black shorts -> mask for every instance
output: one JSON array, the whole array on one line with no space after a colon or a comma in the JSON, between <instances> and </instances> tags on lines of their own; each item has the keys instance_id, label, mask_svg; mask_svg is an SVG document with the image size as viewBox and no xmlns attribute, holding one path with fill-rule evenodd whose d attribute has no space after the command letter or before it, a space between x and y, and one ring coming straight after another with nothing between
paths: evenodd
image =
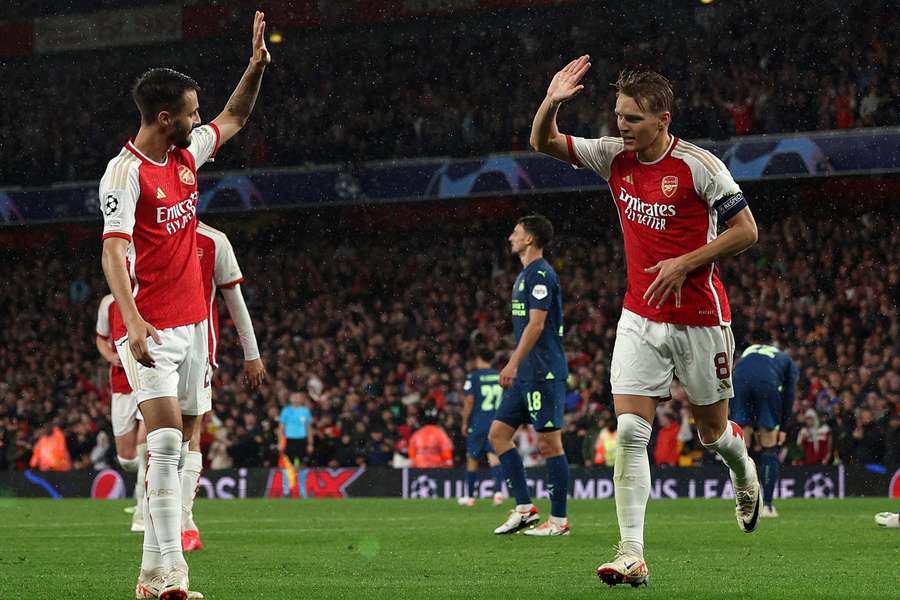
<instances>
[{"instance_id":1,"label":"black shorts","mask_svg":"<svg viewBox=\"0 0 900 600\"><path fill-rule=\"evenodd\" d=\"M306 438L300 439L293 439L287 438L284 452L290 462L294 463L298 462L302 463L306 462L308 442Z\"/></svg>"}]
</instances>

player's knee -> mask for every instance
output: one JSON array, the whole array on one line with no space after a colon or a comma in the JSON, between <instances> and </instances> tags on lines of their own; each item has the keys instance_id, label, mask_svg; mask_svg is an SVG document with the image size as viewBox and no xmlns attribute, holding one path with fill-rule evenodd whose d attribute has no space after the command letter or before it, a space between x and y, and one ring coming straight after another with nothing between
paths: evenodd
<instances>
[{"instance_id":1,"label":"player's knee","mask_svg":"<svg viewBox=\"0 0 900 600\"><path fill-rule=\"evenodd\" d=\"M511 436L505 431L506 427L500 426L495 422L491 427L488 437L491 444L495 449L507 447L511 440ZM499 450L502 454L502 450Z\"/></svg>"},{"instance_id":2,"label":"player's knee","mask_svg":"<svg viewBox=\"0 0 900 600\"><path fill-rule=\"evenodd\" d=\"M542 456L546 458L560 455L563 451L561 441L541 436L538 440L538 448Z\"/></svg>"},{"instance_id":3,"label":"player's knee","mask_svg":"<svg viewBox=\"0 0 900 600\"><path fill-rule=\"evenodd\" d=\"M177 465L180 461L182 450L182 433L180 429L172 428L161 428L153 431L148 434L148 451L154 460L161 460L172 461Z\"/></svg>"},{"instance_id":4,"label":"player's knee","mask_svg":"<svg viewBox=\"0 0 900 600\"><path fill-rule=\"evenodd\" d=\"M130 472L135 472L138 470L139 462L137 457L131 458L125 458L120 455L117 455L117 459L119 463L123 470Z\"/></svg>"},{"instance_id":5,"label":"player's knee","mask_svg":"<svg viewBox=\"0 0 900 600\"><path fill-rule=\"evenodd\" d=\"M637 446L646 447L649 443L652 428L649 422L636 414L628 413L618 415L617 440L617 444L627 448Z\"/></svg>"}]
</instances>

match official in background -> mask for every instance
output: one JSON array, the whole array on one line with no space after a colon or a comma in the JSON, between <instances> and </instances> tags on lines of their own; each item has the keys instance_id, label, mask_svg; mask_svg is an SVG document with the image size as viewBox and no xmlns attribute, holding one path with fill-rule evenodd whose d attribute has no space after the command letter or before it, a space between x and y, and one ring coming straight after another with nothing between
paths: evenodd
<instances>
[{"instance_id":1,"label":"match official in background","mask_svg":"<svg viewBox=\"0 0 900 600\"><path fill-rule=\"evenodd\" d=\"M312 428L312 415L308 407L308 400L306 394L302 392L292 392L289 397L289 405L284 407L280 413L278 432L279 446L292 464L296 467L307 463L308 457L312 457L314 446L314 432Z\"/></svg>"}]
</instances>

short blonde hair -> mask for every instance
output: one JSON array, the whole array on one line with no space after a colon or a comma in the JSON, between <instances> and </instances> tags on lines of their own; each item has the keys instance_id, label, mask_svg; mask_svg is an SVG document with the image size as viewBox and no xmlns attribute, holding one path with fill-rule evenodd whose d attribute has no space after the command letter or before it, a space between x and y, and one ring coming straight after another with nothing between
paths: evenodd
<instances>
[{"instance_id":1,"label":"short blonde hair","mask_svg":"<svg viewBox=\"0 0 900 600\"><path fill-rule=\"evenodd\" d=\"M633 98L641 110L655 113L672 112L674 104L674 96L671 84L668 79L658 73L651 71L633 71L623 70L614 85L617 95L623 95Z\"/></svg>"}]
</instances>

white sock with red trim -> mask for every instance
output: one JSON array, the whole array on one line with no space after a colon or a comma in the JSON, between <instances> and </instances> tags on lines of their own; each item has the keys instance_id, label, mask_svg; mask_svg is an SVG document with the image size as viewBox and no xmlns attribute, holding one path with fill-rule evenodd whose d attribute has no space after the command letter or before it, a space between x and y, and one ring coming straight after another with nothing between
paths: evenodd
<instances>
[{"instance_id":1,"label":"white sock with red trim","mask_svg":"<svg viewBox=\"0 0 900 600\"><path fill-rule=\"evenodd\" d=\"M725 430L718 440L710 444L702 443L705 447L718 453L734 475L735 486L743 487L751 482L751 467L744 439L744 434L742 428L732 421L728 421Z\"/></svg>"},{"instance_id":2,"label":"white sock with red trim","mask_svg":"<svg viewBox=\"0 0 900 600\"><path fill-rule=\"evenodd\" d=\"M196 494L198 482L202 471L202 456L201 452L195 451L190 451L187 456L181 477L182 492L181 497L182 525L182 531L190 531L197 530L197 526L194 522L192 512L193 505Z\"/></svg>"}]
</instances>

